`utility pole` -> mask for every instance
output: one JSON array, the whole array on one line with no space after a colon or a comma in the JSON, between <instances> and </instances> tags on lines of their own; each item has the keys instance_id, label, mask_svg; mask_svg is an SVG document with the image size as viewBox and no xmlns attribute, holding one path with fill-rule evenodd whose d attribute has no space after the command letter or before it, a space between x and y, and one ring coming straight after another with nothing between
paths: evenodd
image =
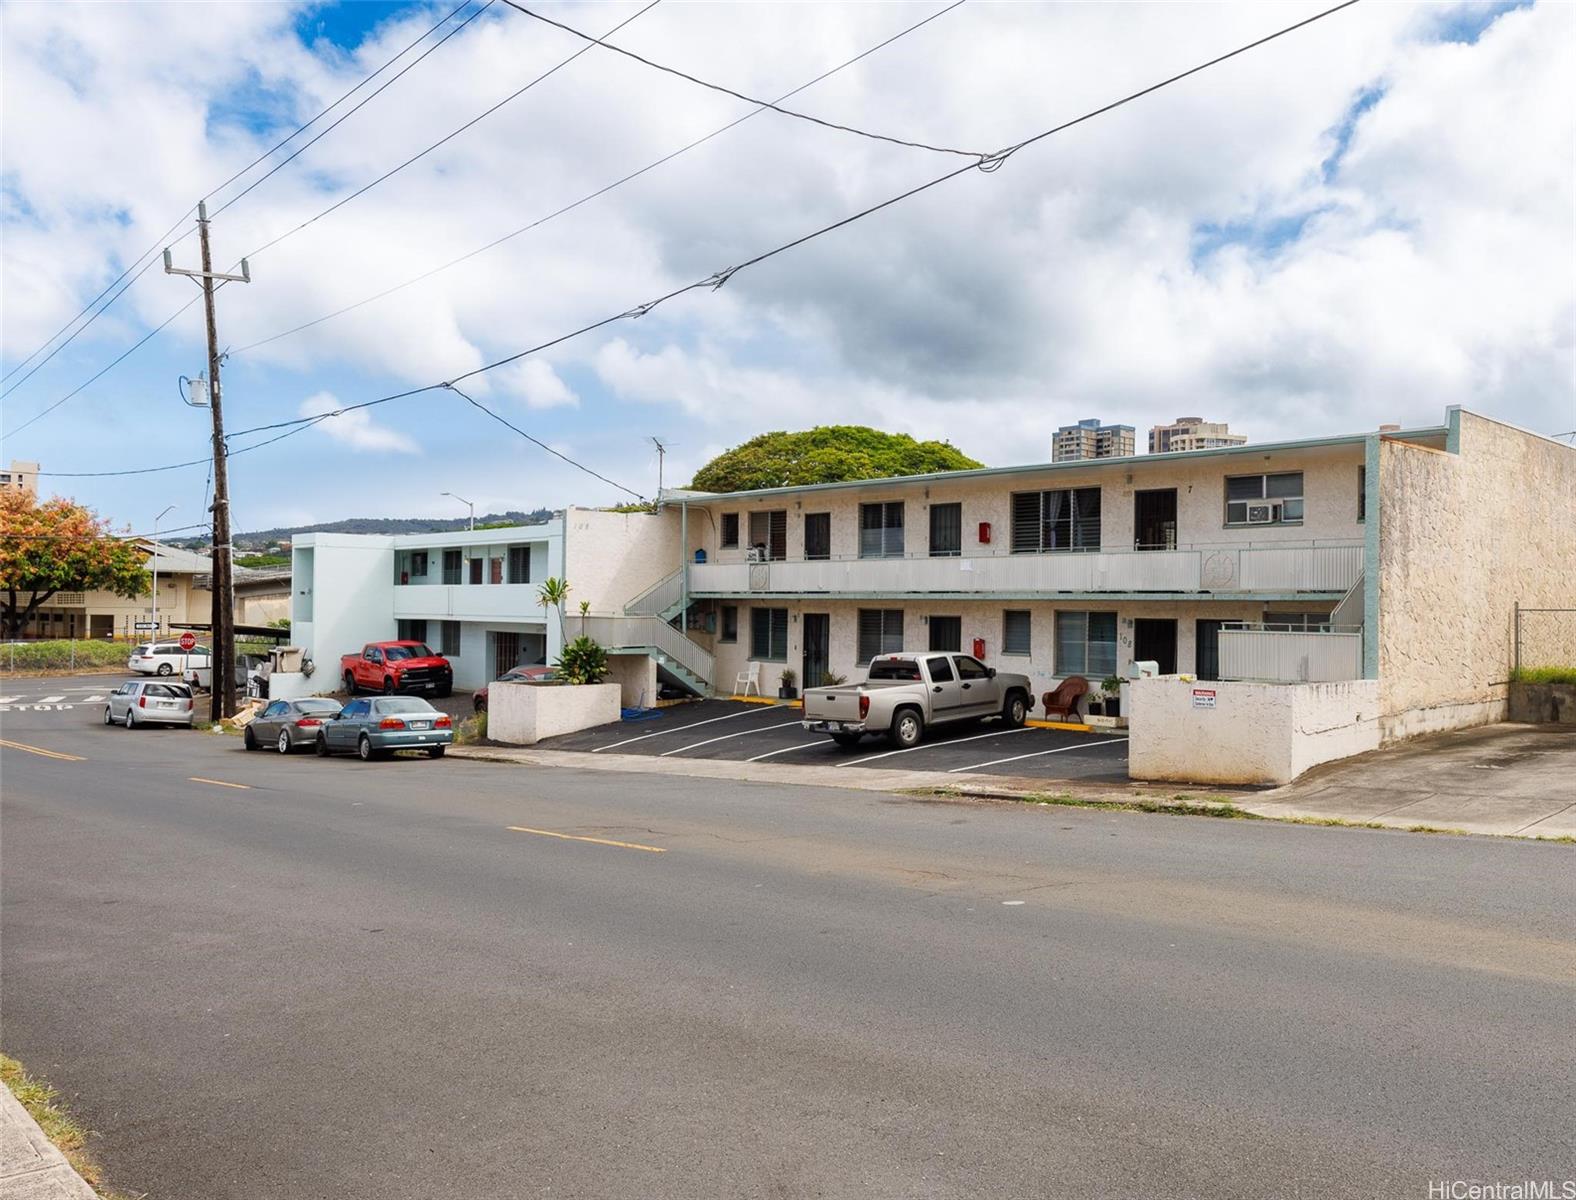
<instances>
[{"instance_id":1,"label":"utility pole","mask_svg":"<svg viewBox=\"0 0 1576 1200\"><path fill-rule=\"evenodd\" d=\"M201 271L174 268L170 249L164 251L165 270L169 274L181 274L198 280L203 292L208 348L210 410L212 415L212 443L214 498L212 506L212 612L213 654L210 660L212 691L211 719L217 720L234 715L236 686L230 520L227 475L227 451L223 427L220 375L221 357L218 346L214 301L215 281L250 283L249 266L243 257L240 275L213 272L206 202L198 203Z\"/></svg>"}]
</instances>

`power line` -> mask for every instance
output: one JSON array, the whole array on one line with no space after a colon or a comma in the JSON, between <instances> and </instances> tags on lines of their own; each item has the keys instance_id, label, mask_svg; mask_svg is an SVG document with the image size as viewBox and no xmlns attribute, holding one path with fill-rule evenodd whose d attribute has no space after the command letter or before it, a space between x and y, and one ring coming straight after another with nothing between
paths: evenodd
<instances>
[{"instance_id":1,"label":"power line","mask_svg":"<svg viewBox=\"0 0 1576 1200\"><path fill-rule=\"evenodd\" d=\"M91 542L104 541L152 540L154 535L133 533L117 534L73 535L67 534L0 533L0 542L29 541ZM206 523L199 523L159 530L159 536L207 528Z\"/></svg>"},{"instance_id":2,"label":"power line","mask_svg":"<svg viewBox=\"0 0 1576 1200\"><path fill-rule=\"evenodd\" d=\"M717 290L736 274L972 171L993 172L1020 150L1060 132L1301 29L1352 6L1360 0L1345 0L1337 5L1112 102L1015 143L977 163L966 164L742 262L631 308L614 314L439 383L431 384L343 407L327 414L272 423L237 431L228 436L293 428L297 431L326 418L379 405L438 388L460 391L453 385L556 346L621 320L640 318L675 297L700 289ZM108 472L73 473L39 472L40 476L74 476L133 475L176 469L206 461L200 459L164 467ZM270 443L262 442L246 448L255 449Z\"/></svg>"},{"instance_id":3,"label":"power line","mask_svg":"<svg viewBox=\"0 0 1576 1200\"><path fill-rule=\"evenodd\" d=\"M101 292L54 334L8 372L0 381L8 379L58 338L135 270L135 274L127 284L63 341L4 394L9 394L20 386L56 354L85 330L153 265L159 250L169 244L166 240L172 236L195 210L195 204L184 212L170 228L156 240L154 244L137 257ZM469 4L472 0L462 0L461 4L392 57L319 112L209 192L213 194L221 191L264 161L339 105L419 44ZM176 244L191 235L189 231L178 238Z\"/></svg>"},{"instance_id":4,"label":"power line","mask_svg":"<svg viewBox=\"0 0 1576 1200\"><path fill-rule=\"evenodd\" d=\"M618 188L717 137L766 110L768 106L763 105L624 176L552 212L468 252L395 285L329 313L241 347L232 353L241 354L333 319L433 277L573 210ZM775 103L790 98L886 47L962 5L966 0L954 0L946 6L780 96Z\"/></svg>"},{"instance_id":5,"label":"power line","mask_svg":"<svg viewBox=\"0 0 1576 1200\"><path fill-rule=\"evenodd\" d=\"M255 257L355 200L507 105L590 50L588 46L572 54L489 108L420 151L320 212L250 252L247 258ZM647 5L615 26L605 37L610 37L655 7L662 0L651 0Z\"/></svg>"},{"instance_id":6,"label":"power line","mask_svg":"<svg viewBox=\"0 0 1576 1200\"><path fill-rule=\"evenodd\" d=\"M443 386L459 395L480 411L537 446L567 463L613 487L643 501L645 497L636 491L614 481L564 454L510 422L498 413L482 404L452 383L447 383Z\"/></svg>"},{"instance_id":7,"label":"power line","mask_svg":"<svg viewBox=\"0 0 1576 1200\"><path fill-rule=\"evenodd\" d=\"M719 84L714 83L644 57L624 48L612 45L561 22L535 12L512 0L503 0L507 5L536 20L564 31L587 42L632 59L652 68L686 80L697 85L773 111L827 128L887 143L939 153L982 159L988 156L979 152L902 139L815 117L805 113L781 107L775 102L763 101Z\"/></svg>"}]
</instances>

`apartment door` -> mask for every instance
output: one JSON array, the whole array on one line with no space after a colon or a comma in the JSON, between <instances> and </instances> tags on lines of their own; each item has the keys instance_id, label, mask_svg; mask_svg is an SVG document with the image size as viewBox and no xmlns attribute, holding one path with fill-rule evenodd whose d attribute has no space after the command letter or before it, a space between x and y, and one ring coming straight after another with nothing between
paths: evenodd
<instances>
[{"instance_id":1,"label":"apartment door","mask_svg":"<svg viewBox=\"0 0 1576 1200\"><path fill-rule=\"evenodd\" d=\"M1162 675L1176 674L1177 624L1176 619L1134 619L1134 661L1155 661L1158 665L1158 673Z\"/></svg>"},{"instance_id":2,"label":"apartment door","mask_svg":"<svg viewBox=\"0 0 1576 1200\"><path fill-rule=\"evenodd\" d=\"M1210 681L1219 680L1219 637L1220 631L1225 622L1217 619L1201 619L1196 621L1195 634L1195 673L1200 680Z\"/></svg>"},{"instance_id":3,"label":"apartment door","mask_svg":"<svg viewBox=\"0 0 1576 1200\"><path fill-rule=\"evenodd\" d=\"M519 663L519 634L512 632L493 632L491 636L493 641L493 671L492 678L497 679Z\"/></svg>"},{"instance_id":4,"label":"apartment door","mask_svg":"<svg viewBox=\"0 0 1576 1200\"><path fill-rule=\"evenodd\" d=\"M1161 550L1175 550L1177 543L1177 489L1137 490L1134 495L1135 515L1134 523L1135 537L1135 549L1142 551Z\"/></svg>"},{"instance_id":5,"label":"apartment door","mask_svg":"<svg viewBox=\"0 0 1576 1200\"><path fill-rule=\"evenodd\" d=\"M830 668L829 657L830 623L829 614L807 613L802 615L803 637L803 649L801 679L803 688L820 687Z\"/></svg>"}]
</instances>

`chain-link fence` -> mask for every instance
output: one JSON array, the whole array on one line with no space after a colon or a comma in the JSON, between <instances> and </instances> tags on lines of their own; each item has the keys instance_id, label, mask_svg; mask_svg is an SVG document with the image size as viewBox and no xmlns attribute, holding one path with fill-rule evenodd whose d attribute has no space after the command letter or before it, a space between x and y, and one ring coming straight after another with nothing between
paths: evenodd
<instances>
[{"instance_id":1,"label":"chain-link fence","mask_svg":"<svg viewBox=\"0 0 1576 1200\"><path fill-rule=\"evenodd\" d=\"M1576 668L1576 608L1554 609L1522 608L1518 606L1515 616L1515 651L1514 666L1518 671L1552 667Z\"/></svg>"}]
</instances>

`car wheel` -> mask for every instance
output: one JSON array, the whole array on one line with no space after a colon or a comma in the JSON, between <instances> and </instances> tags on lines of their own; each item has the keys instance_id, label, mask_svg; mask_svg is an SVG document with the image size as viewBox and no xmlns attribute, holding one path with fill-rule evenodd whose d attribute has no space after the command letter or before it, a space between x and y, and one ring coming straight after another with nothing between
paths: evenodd
<instances>
[{"instance_id":1,"label":"car wheel","mask_svg":"<svg viewBox=\"0 0 1576 1200\"><path fill-rule=\"evenodd\" d=\"M132 708L128 708L124 721L125 726L128 730L135 729L136 725L135 718L135 710Z\"/></svg>"},{"instance_id":2,"label":"car wheel","mask_svg":"<svg viewBox=\"0 0 1576 1200\"><path fill-rule=\"evenodd\" d=\"M375 755L369 738L366 734L362 734L358 742L358 755L363 762L371 761Z\"/></svg>"},{"instance_id":3,"label":"car wheel","mask_svg":"<svg viewBox=\"0 0 1576 1200\"><path fill-rule=\"evenodd\" d=\"M351 697L357 694L356 682L353 673L348 671L344 674L343 681L345 690Z\"/></svg>"},{"instance_id":4,"label":"car wheel","mask_svg":"<svg viewBox=\"0 0 1576 1200\"><path fill-rule=\"evenodd\" d=\"M158 675L167 677L173 673L173 668L171 664L167 663L160 663L157 669Z\"/></svg>"},{"instance_id":5,"label":"car wheel","mask_svg":"<svg viewBox=\"0 0 1576 1200\"><path fill-rule=\"evenodd\" d=\"M924 724L920 713L913 709L903 709L895 716L890 732L890 737L893 743L900 748L907 749L918 745L923 737Z\"/></svg>"},{"instance_id":6,"label":"car wheel","mask_svg":"<svg viewBox=\"0 0 1576 1200\"><path fill-rule=\"evenodd\" d=\"M427 753L430 758L437 759L444 757L446 747L443 745L436 745L428 748Z\"/></svg>"},{"instance_id":7,"label":"car wheel","mask_svg":"<svg viewBox=\"0 0 1576 1200\"><path fill-rule=\"evenodd\" d=\"M383 694L388 695L394 694L396 690L393 678L386 675L383 681Z\"/></svg>"},{"instance_id":8,"label":"car wheel","mask_svg":"<svg viewBox=\"0 0 1576 1200\"><path fill-rule=\"evenodd\" d=\"M243 742L244 748L248 751L254 751L258 749L258 744L254 732L249 725L245 730L243 736Z\"/></svg>"},{"instance_id":9,"label":"car wheel","mask_svg":"<svg viewBox=\"0 0 1576 1200\"><path fill-rule=\"evenodd\" d=\"M278 740L277 745L278 752L283 755L289 754L293 748L290 736L287 730L281 730Z\"/></svg>"},{"instance_id":10,"label":"car wheel","mask_svg":"<svg viewBox=\"0 0 1576 1200\"><path fill-rule=\"evenodd\" d=\"M1014 691L1007 696L1002 715L1003 721L1008 727L1017 728L1023 726L1027 717L1027 705L1022 692Z\"/></svg>"},{"instance_id":11,"label":"car wheel","mask_svg":"<svg viewBox=\"0 0 1576 1200\"><path fill-rule=\"evenodd\" d=\"M315 741L315 752L318 757L330 757L330 752L326 736L320 734Z\"/></svg>"},{"instance_id":12,"label":"car wheel","mask_svg":"<svg viewBox=\"0 0 1576 1200\"><path fill-rule=\"evenodd\" d=\"M113 725L113 717L111 708L106 706L104 713L104 723L107 727Z\"/></svg>"},{"instance_id":13,"label":"car wheel","mask_svg":"<svg viewBox=\"0 0 1576 1200\"><path fill-rule=\"evenodd\" d=\"M861 740L862 735L855 733L835 733L831 735L832 739L838 746L846 749L850 749L858 745Z\"/></svg>"}]
</instances>

